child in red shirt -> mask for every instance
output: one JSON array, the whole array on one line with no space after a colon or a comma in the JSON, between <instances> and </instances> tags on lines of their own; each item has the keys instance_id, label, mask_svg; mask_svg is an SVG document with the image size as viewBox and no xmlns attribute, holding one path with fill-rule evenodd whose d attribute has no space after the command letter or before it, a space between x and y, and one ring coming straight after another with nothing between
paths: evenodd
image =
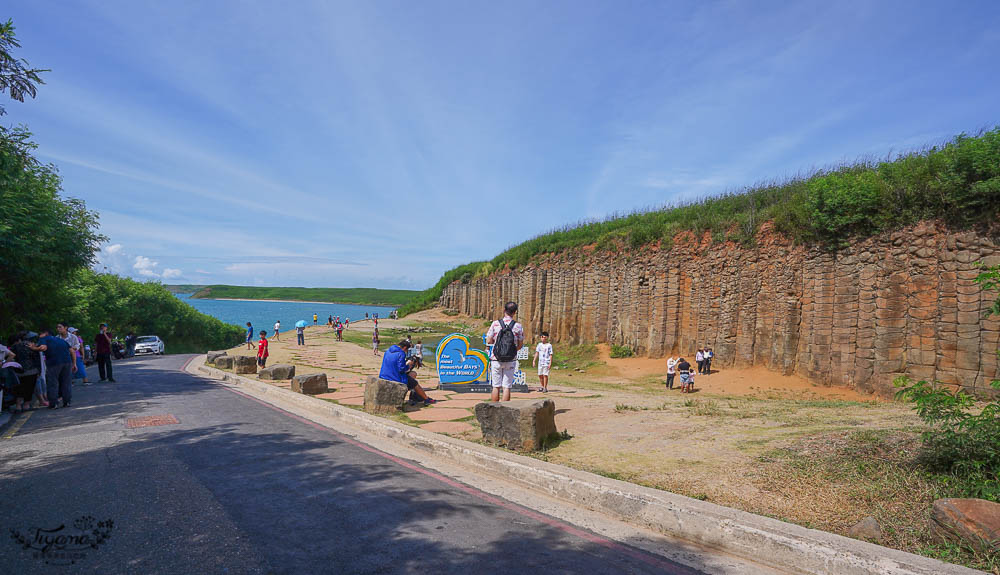
<instances>
[{"instance_id":1,"label":"child in red shirt","mask_svg":"<svg viewBox=\"0 0 1000 575\"><path fill-rule=\"evenodd\" d=\"M266 361L268 357L268 341L266 337L266 331L262 330L260 333L260 338L258 345L257 363L261 368L265 367Z\"/></svg>"}]
</instances>

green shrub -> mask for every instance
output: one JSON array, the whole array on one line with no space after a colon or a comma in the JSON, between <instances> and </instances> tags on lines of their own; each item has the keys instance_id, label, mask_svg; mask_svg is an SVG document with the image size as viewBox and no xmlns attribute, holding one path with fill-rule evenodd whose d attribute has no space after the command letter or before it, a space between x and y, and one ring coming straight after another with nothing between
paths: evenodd
<instances>
[{"instance_id":1,"label":"green shrub","mask_svg":"<svg viewBox=\"0 0 1000 575\"><path fill-rule=\"evenodd\" d=\"M904 376L894 381L899 390L896 397L913 403L919 417L932 428L922 433L924 447L923 460L930 470L947 474L954 478L953 484L966 496L975 497L996 501L1000 500L1000 399L990 402L976 414L976 399L961 389L954 391L945 386L924 381L913 382ZM993 387L1000 390L1000 381L993 381Z\"/></svg>"},{"instance_id":2,"label":"green shrub","mask_svg":"<svg viewBox=\"0 0 1000 575\"><path fill-rule=\"evenodd\" d=\"M610 357L615 358L627 358L633 356L633 351L630 347L626 346L612 345L610 352Z\"/></svg>"}]
</instances>

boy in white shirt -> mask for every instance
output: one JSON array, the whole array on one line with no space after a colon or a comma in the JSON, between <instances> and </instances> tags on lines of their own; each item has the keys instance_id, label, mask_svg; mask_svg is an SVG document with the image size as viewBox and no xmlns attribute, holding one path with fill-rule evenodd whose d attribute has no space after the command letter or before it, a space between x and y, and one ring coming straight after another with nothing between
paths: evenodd
<instances>
[{"instance_id":1,"label":"boy in white shirt","mask_svg":"<svg viewBox=\"0 0 1000 575\"><path fill-rule=\"evenodd\" d=\"M537 365L538 369L538 374L541 387L540 391L547 392L550 368L553 355L553 348L552 344L548 343L548 333L544 330L541 334L541 342L537 345L533 360L533 365Z\"/></svg>"}]
</instances>

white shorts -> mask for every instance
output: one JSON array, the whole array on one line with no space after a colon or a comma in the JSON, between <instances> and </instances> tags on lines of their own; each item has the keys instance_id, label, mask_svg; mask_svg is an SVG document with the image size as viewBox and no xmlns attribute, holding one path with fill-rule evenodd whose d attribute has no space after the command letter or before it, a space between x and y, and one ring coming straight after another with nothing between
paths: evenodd
<instances>
[{"instance_id":1,"label":"white shorts","mask_svg":"<svg viewBox=\"0 0 1000 575\"><path fill-rule=\"evenodd\" d=\"M517 361L506 362L492 361L490 365L490 380L492 388L498 388L502 387L509 390L513 384L515 372L517 368Z\"/></svg>"},{"instance_id":2,"label":"white shorts","mask_svg":"<svg viewBox=\"0 0 1000 575\"><path fill-rule=\"evenodd\" d=\"M547 376L549 375L551 364L538 364L538 376Z\"/></svg>"}]
</instances>

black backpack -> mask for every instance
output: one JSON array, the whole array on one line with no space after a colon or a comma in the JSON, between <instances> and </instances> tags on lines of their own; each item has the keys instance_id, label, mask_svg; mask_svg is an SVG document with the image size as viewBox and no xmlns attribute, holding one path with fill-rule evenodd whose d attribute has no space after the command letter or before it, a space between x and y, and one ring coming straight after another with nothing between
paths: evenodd
<instances>
[{"instance_id":1,"label":"black backpack","mask_svg":"<svg viewBox=\"0 0 1000 575\"><path fill-rule=\"evenodd\" d=\"M504 362L515 361L518 350L516 344L513 328L516 322L512 321L505 326L502 320L499 321L501 329L496 338L493 350L493 354L497 361Z\"/></svg>"}]
</instances>

